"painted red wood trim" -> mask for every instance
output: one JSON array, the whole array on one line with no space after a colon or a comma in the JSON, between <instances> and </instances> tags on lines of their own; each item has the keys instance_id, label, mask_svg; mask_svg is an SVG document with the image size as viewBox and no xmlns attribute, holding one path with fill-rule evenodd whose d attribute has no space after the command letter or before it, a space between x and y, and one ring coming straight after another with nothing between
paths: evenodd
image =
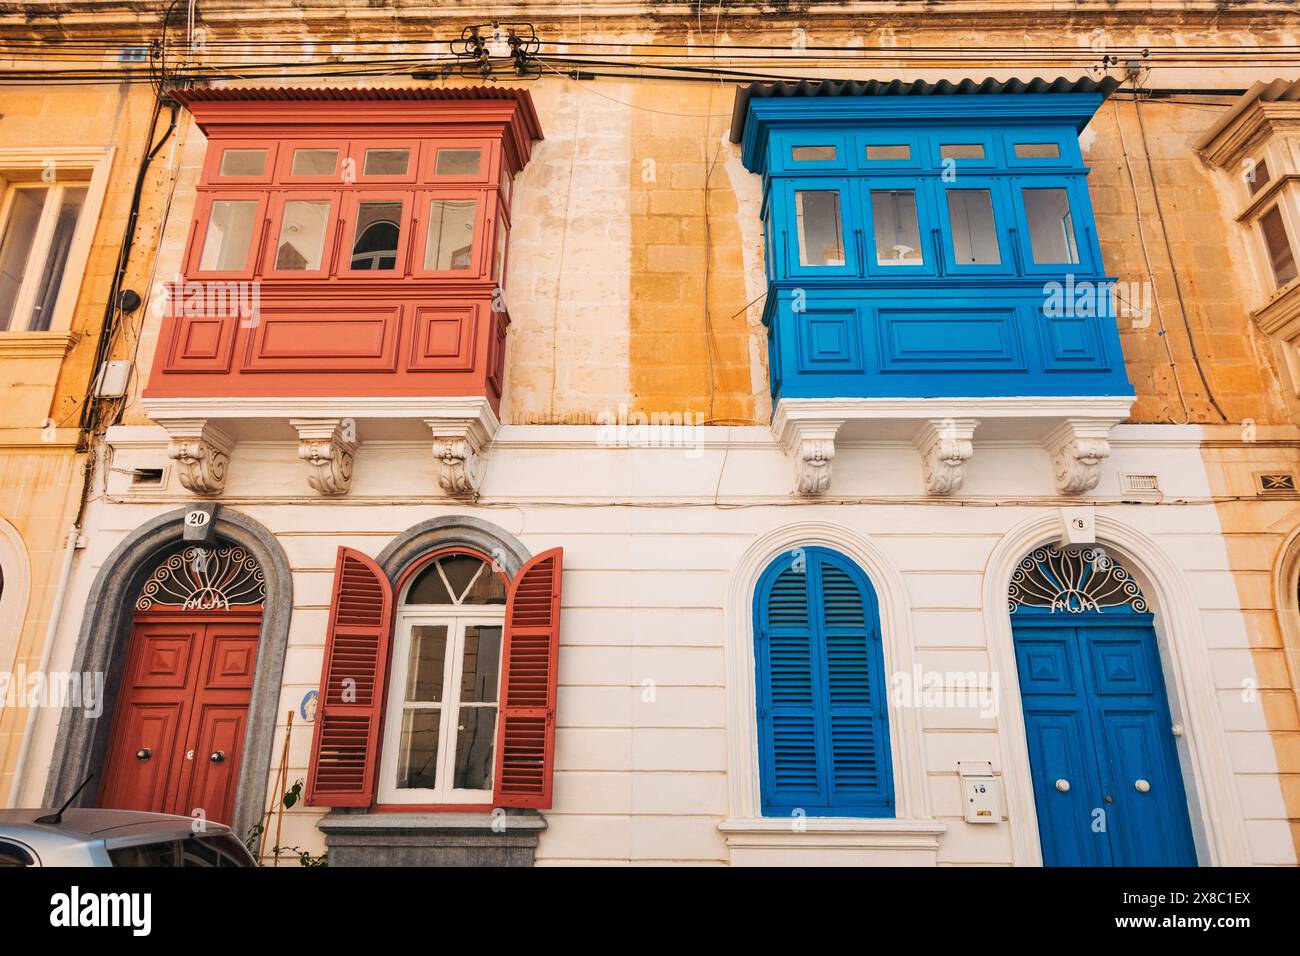
<instances>
[{"instance_id":1,"label":"painted red wood trim","mask_svg":"<svg viewBox=\"0 0 1300 956\"><path fill-rule=\"evenodd\" d=\"M503 655L503 673L494 788L494 805L504 807L550 808L552 798L562 572L562 549L556 548L541 553L525 564L513 582L508 597Z\"/></svg>"},{"instance_id":2,"label":"painted red wood trim","mask_svg":"<svg viewBox=\"0 0 1300 956\"><path fill-rule=\"evenodd\" d=\"M308 781L307 803L320 807L367 807L372 802L380 750L380 727L387 686L387 665L393 618L393 592L385 574L371 558L356 550L340 547L338 551Z\"/></svg>"}]
</instances>

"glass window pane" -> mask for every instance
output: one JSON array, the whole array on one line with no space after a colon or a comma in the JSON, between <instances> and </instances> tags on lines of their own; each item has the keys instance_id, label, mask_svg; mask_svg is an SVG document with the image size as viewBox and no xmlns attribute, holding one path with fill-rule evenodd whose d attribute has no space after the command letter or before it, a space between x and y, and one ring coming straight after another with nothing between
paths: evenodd
<instances>
[{"instance_id":1,"label":"glass window pane","mask_svg":"<svg viewBox=\"0 0 1300 956\"><path fill-rule=\"evenodd\" d=\"M354 228L354 239L351 262L351 270L395 270L397 251L400 240L400 232L403 207L402 202L379 201L359 202L356 222Z\"/></svg>"},{"instance_id":2,"label":"glass window pane","mask_svg":"<svg viewBox=\"0 0 1300 956\"><path fill-rule=\"evenodd\" d=\"M497 701L502 638L502 627L498 625L468 625L465 629L464 650L460 699L461 703L493 703Z\"/></svg>"},{"instance_id":3,"label":"glass window pane","mask_svg":"<svg viewBox=\"0 0 1300 956\"><path fill-rule=\"evenodd\" d=\"M435 166L435 175L444 176L464 176L479 175L481 162L481 150L477 148L449 148L438 150Z\"/></svg>"},{"instance_id":4,"label":"glass window pane","mask_svg":"<svg viewBox=\"0 0 1300 956\"><path fill-rule=\"evenodd\" d=\"M1282 287L1297 276L1297 268L1295 258L1285 228L1281 213L1277 206L1273 206L1261 217L1260 222L1267 248L1273 273L1278 287Z\"/></svg>"},{"instance_id":5,"label":"glass window pane","mask_svg":"<svg viewBox=\"0 0 1300 956\"><path fill-rule=\"evenodd\" d=\"M66 187L63 191L50 245L42 270L36 297L28 327L32 331L45 331L49 330L60 292L68 255L87 193L86 187Z\"/></svg>"},{"instance_id":6,"label":"glass window pane","mask_svg":"<svg viewBox=\"0 0 1300 956\"><path fill-rule=\"evenodd\" d=\"M924 257L921 246L920 230L914 190L872 190L871 195L876 261L881 266L912 265L924 264Z\"/></svg>"},{"instance_id":7,"label":"glass window pane","mask_svg":"<svg viewBox=\"0 0 1300 956\"><path fill-rule=\"evenodd\" d=\"M291 169L291 174L295 176L334 176L336 169L339 150L334 148L301 148L294 151Z\"/></svg>"},{"instance_id":8,"label":"glass window pane","mask_svg":"<svg viewBox=\"0 0 1300 956\"><path fill-rule=\"evenodd\" d=\"M468 591L461 599L461 603L465 605L504 605L506 601L506 588L501 574L489 565L484 565L483 569L473 581Z\"/></svg>"},{"instance_id":9,"label":"glass window pane","mask_svg":"<svg viewBox=\"0 0 1300 956\"><path fill-rule=\"evenodd\" d=\"M1254 195L1268 183L1271 177L1265 160L1261 160L1256 164L1247 170L1247 182L1250 195Z\"/></svg>"},{"instance_id":10,"label":"glass window pane","mask_svg":"<svg viewBox=\"0 0 1300 956\"><path fill-rule=\"evenodd\" d=\"M213 202L199 267L203 271L230 271L241 270L246 266L254 232L258 203L253 200L226 200Z\"/></svg>"},{"instance_id":11,"label":"glass window pane","mask_svg":"<svg viewBox=\"0 0 1300 956\"><path fill-rule=\"evenodd\" d=\"M454 554L440 559L443 572L450 587L451 592L458 602L460 597L483 566L482 560L472 555L460 554Z\"/></svg>"},{"instance_id":12,"label":"glass window pane","mask_svg":"<svg viewBox=\"0 0 1300 956\"><path fill-rule=\"evenodd\" d=\"M483 790L492 790L493 755L496 733L496 719L497 711L495 707L462 706L459 711L453 784L454 789Z\"/></svg>"},{"instance_id":13,"label":"glass window pane","mask_svg":"<svg viewBox=\"0 0 1300 956\"><path fill-rule=\"evenodd\" d=\"M827 146L797 146L792 148L792 158L796 161L834 161L837 157L837 151L835 145Z\"/></svg>"},{"instance_id":14,"label":"glass window pane","mask_svg":"<svg viewBox=\"0 0 1300 956\"><path fill-rule=\"evenodd\" d=\"M401 789L432 789L436 786L440 715L440 709L408 709L403 712L401 734L399 744L399 759L397 787Z\"/></svg>"},{"instance_id":15,"label":"glass window pane","mask_svg":"<svg viewBox=\"0 0 1300 956\"><path fill-rule=\"evenodd\" d=\"M3 239L0 243L0 330L8 330L11 326L15 304L21 288L29 256L48 193L46 188L23 188L13 190L13 197Z\"/></svg>"},{"instance_id":16,"label":"glass window pane","mask_svg":"<svg viewBox=\"0 0 1300 956\"><path fill-rule=\"evenodd\" d=\"M910 160L910 146L906 144L898 145L866 145L866 158L871 161L888 160Z\"/></svg>"},{"instance_id":17,"label":"glass window pane","mask_svg":"<svg viewBox=\"0 0 1300 956\"><path fill-rule=\"evenodd\" d=\"M365 154L363 169L363 173L368 176L405 176L409 167L410 149L368 149Z\"/></svg>"},{"instance_id":18,"label":"glass window pane","mask_svg":"<svg viewBox=\"0 0 1300 956\"><path fill-rule=\"evenodd\" d=\"M431 270L465 270L470 268L472 255L477 204L475 200L435 200L430 201L428 236L426 244L424 268Z\"/></svg>"},{"instance_id":19,"label":"glass window pane","mask_svg":"<svg viewBox=\"0 0 1300 956\"><path fill-rule=\"evenodd\" d=\"M818 190L814 191L796 191L795 198L800 264L804 266L841 266L845 264L842 236L839 193L834 190Z\"/></svg>"},{"instance_id":20,"label":"glass window pane","mask_svg":"<svg viewBox=\"0 0 1300 956\"><path fill-rule=\"evenodd\" d=\"M1038 264L1074 264L1080 262L1073 226L1067 191L1062 188L1028 188L1023 190L1023 198L1030 236L1033 261Z\"/></svg>"},{"instance_id":21,"label":"glass window pane","mask_svg":"<svg viewBox=\"0 0 1300 956\"><path fill-rule=\"evenodd\" d=\"M279 235L275 263L275 270L292 271L317 270L321 268L326 235L328 229L331 203L326 200L295 200L286 202Z\"/></svg>"},{"instance_id":22,"label":"glass window pane","mask_svg":"<svg viewBox=\"0 0 1300 956\"><path fill-rule=\"evenodd\" d=\"M948 212L952 231L952 246L955 264L1000 264L1000 254L990 190L951 189L947 193Z\"/></svg>"},{"instance_id":23,"label":"glass window pane","mask_svg":"<svg viewBox=\"0 0 1300 956\"><path fill-rule=\"evenodd\" d=\"M411 604L449 605L455 603L450 594L438 568L438 562L434 561L428 564L417 576L408 589L405 603Z\"/></svg>"},{"instance_id":24,"label":"glass window pane","mask_svg":"<svg viewBox=\"0 0 1300 956\"><path fill-rule=\"evenodd\" d=\"M985 159L985 150L983 144L975 143L973 144L944 144L940 146L940 154L942 159Z\"/></svg>"},{"instance_id":25,"label":"glass window pane","mask_svg":"<svg viewBox=\"0 0 1300 956\"><path fill-rule=\"evenodd\" d=\"M442 702L447 646L447 625L425 625L412 627L408 664L405 700L409 702L438 703Z\"/></svg>"},{"instance_id":26,"label":"glass window pane","mask_svg":"<svg viewBox=\"0 0 1300 956\"><path fill-rule=\"evenodd\" d=\"M223 152L220 167L220 176L261 176L264 172L268 153L266 149L227 149Z\"/></svg>"},{"instance_id":27,"label":"glass window pane","mask_svg":"<svg viewBox=\"0 0 1300 956\"><path fill-rule=\"evenodd\" d=\"M503 283L503 268L506 249L506 233L505 222L503 218L498 219L493 271L492 279L499 285Z\"/></svg>"},{"instance_id":28,"label":"glass window pane","mask_svg":"<svg viewBox=\"0 0 1300 956\"><path fill-rule=\"evenodd\" d=\"M1015 155L1019 158L1060 158L1059 144L1055 143L1016 143L1014 147Z\"/></svg>"}]
</instances>

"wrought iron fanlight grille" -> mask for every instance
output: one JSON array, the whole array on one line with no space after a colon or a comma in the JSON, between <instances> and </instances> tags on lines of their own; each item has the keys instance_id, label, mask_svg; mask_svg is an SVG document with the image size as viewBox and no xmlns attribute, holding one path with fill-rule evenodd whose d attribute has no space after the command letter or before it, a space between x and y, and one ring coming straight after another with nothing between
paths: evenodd
<instances>
[{"instance_id":1,"label":"wrought iron fanlight grille","mask_svg":"<svg viewBox=\"0 0 1300 956\"><path fill-rule=\"evenodd\" d=\"M230 545L209 548L189 545L172 552L159 563L143 585L135 606L137 611L162 610L215 610L262 605L265 599L265 585L264 574L255 558L241 547Z\"/></svg>"},{"instance_id":2,"label":"wrought iron fanlight grille","mask_svg":"<svg viewBox=\"0 0 1300 956\"><path fill-rule=\"evenodd\" d=\"M1036 549L1024 558L1014 572L1008 590L1008 609L1012 614L1022 607L1046 609L1052 612L1080 613L1127 606L1138 613L1148 611L1147 603L1137 582L1113 557L1100 547L1062 548L1051 546Z\"/></svg>"}]
</instances>

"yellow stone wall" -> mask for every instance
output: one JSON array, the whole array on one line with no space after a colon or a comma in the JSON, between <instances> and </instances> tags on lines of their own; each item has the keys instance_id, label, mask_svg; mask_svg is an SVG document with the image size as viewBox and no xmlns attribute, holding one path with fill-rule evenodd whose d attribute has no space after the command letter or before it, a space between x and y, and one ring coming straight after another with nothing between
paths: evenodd
<instances>
[{"instance_id":1,"label":"yellow stone wall","mask_svg":"<svg viewBox=\"0 0 1300 956\"><path fill-rule=\"evenodd\" d=\"M0 634L0 671L38 668L69 529L78 515L87 455L77 452L79 412L87 390L103 318L104 304L130 207L131 192L152 107L150 90L111 85L88 87L0 87L0 149L80 146L113 149L111 174L76 303L69 337L53 344L27 333L0 333L0 516L17 530L27 556L30 587L26 618L19 632ZM7 797L27 711L19 706L0 711L0 801ZM141 250L148 250L159 212L142 212L138 241ZM130 355L144 309L116 340L119 354ZM147 191L156 201L158 180L154 176Z\"/></svg>"}]
</instances>

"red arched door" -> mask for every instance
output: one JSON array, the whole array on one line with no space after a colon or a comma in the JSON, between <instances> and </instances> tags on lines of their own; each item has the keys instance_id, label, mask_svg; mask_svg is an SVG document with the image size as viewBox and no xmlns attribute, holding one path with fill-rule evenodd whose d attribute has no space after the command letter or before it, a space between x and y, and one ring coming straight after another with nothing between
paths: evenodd
<instances>
[{"instance_id":1,"label":"red arched door","mask_svg":"<svg viewBox=\"0 0 1300 956\"><path fill-rule=\"evenodd\" d=\"M98 806L198 816L229 824L235 800L257 656L264 592L261 572L254 559L238 547L184 547L167 556L148 579L137 602L133 629L122 671Z\"/></svg>"}]
</instances>

